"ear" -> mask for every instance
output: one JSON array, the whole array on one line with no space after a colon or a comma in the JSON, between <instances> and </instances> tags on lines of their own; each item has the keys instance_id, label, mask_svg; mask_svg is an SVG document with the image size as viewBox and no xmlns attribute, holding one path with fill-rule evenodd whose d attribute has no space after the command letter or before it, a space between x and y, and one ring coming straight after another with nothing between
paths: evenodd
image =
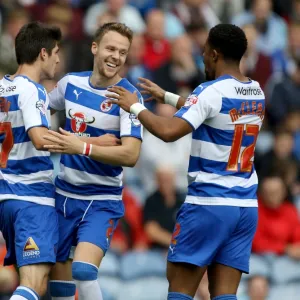
<instances>
[{"instance_id":1,"label":"ear","mask_svg":"<svg viewBox=\"0 0 300 300\"><path fill-rule=\"evenodd\" d=\"M43 61L49 56L45 48L42 48L40 52L40 56L42 61Z\"/></svg>"},{"instance_id":2,"label":"ear","mask_svg":"<svg viewBox=\"0 0 300 300\"><path fill-rule=\"evenodd\" d=\"M219 55L217 51L215 50L213 50L212 53L212 58L214 62L218 62L217 61L219 57Z\"/></svg>"},{"instance_id":3,"label":"ear","mask_svg":"<svg viewBox=\"0 0 300 300\"><path fill-rule=\"evenodd\" d=\"M91 51L93 55L96 55L98 50L98 46L96 42L93 42L91 47Z\"/></svg>"}]
</instances>

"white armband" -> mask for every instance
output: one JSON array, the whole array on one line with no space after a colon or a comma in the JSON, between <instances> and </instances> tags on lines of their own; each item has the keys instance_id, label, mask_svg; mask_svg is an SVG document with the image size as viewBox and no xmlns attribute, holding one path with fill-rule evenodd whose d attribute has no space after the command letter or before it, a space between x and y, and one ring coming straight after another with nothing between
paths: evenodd
<instances>
[{"instance_id":1,"label":"white armband","mask_svg":"<svg viewBox=\"0 0 300 300\"><path fill-rule=\"evenodd\" d=\"M179 100L180 96L169 92L166 92L164 96L165 105L166 104L168 104L176 108L177 104Z\"/></svg>"},{"instance_id":2,"label":"white armband","mask_svg":"<svg viewBox=\"0 0 300 300\"><path fill-rule=\"evenodd\" d=\"M134 116L135 114L137 118L138 116L138 114L142 111L147 109L143 104L139 103L134 103L134 104L130 106L130 113L134 114Z\"/></svg>"}]
</instances>

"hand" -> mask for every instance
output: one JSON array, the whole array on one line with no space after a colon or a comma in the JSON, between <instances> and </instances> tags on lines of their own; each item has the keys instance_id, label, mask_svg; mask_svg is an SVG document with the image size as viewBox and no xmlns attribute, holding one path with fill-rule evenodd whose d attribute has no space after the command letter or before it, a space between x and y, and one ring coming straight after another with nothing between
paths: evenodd
<instances>
[{"instance_id":1,"label":"hand","mask_svg":"<svg viewBox=\"0 0 300 300\"><path fill-rule=\"evenodd\" d=\"M145 78L140 77L139 79L140 83L138 83L138 85L141 89L142 87L141 94L146 94L151 95L150 97L145 100L145 102L152 101L150 100L155 100L159 103L164 103L164 98L166 91L161 88L157 85L151 81Z\"/></svg>"},{"instance_id":2,"label":"hand","mask_svg":"<svg viewBox=\"0 0 300 300\"><path fill-rule=\"evenodd\" d=\"M116 137L115 135L111 134L107 134L100 136L96 138L93 138L93 140L92 144L94 144L98 146L116 146L121 145L121 140Z\"/></svg>"},{"instance_id":3,"label":"hand","mask_svg":"<svg viewBox=\"0 0 300 300\"><path fill-rule=\"evenodd\" d=\"M107 94L105 95L111 103L119 105L122 109L128 112L130 112L130 106L134 104L139 102L139 100L136 91L133 93L129 92L129 91L122 87L116 86L114 86L107 89L108 91L114 93L112 94Z\"/></svg>"},{"instance_id":4,"label":"hand","mask_svg":"<svg viewBox=\"0 0 300 300\"><path fill-rule=\"evenodd\" d=\"M294 244L296 245L288 245L286 249L286 253L289 257L293 259L298 260L300 259L300 245L298 244Z\"/></svg>"},{"instance_id":5,"label":"hand","mask_svg":"<svg viewBox=\"0 0 300 300\"><path fill-rule=\"evenodd\" d=\"M61 128L59 128L60 133L62 134L49 130L47 135L43 136L44 140L45 139L55 144L44 145L44 148L48 149L49 152L59 153L72 154L81 154L83 153L84 143L77 137L73 134L70 133L66 131Z\"/></svg>"}]
</instances>

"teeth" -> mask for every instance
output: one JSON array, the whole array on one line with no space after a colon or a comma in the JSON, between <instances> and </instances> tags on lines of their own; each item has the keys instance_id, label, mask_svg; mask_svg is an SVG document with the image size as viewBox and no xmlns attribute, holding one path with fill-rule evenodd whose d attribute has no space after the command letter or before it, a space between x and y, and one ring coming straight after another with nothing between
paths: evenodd
<instances>
[{"instance_id":1,"label":"teeth","mask_svg":"<svg viewBox=\"0 0 300 300\"><path fill-rule=\"evenodd\" d=\"M115 64L107 63L108 66L111 67L115 68L117 66Z\"/></svg>"}]
</instances>

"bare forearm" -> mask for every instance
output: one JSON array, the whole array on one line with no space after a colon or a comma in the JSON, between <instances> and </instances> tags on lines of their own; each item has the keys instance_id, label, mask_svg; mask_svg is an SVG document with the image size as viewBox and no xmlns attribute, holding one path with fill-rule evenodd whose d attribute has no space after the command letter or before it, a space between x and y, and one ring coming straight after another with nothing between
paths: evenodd
<instances>
[{"instance_id":1,"label":"bare forearm","mask_svg":"<svg viewBox=\"0 0 300 300\"><path fill-rule=\"evenodd\" d=\"M172 235L172 234L167 231L160 226L161 225L156 224L156 222L151 222L150 224L146 224L146 232L151 241L168 247L171 241Z\"/></svg>"},{"instance_id":2,"label":"bare forearm","mask_svg":"<svg viewBox=\"0 0 300 300\"><path fill-rule=\"evenodd\" d=\"M178 110L181 109L182 105L183 107L184 105L186 101L187 100L183 97L181 95L177 103L176 107Z\"/></svg>"},{"instance_id":3,"label":"bare forearm","mask_svg":"<svg viewBox=\"0 0 300 300\"><path fill-rule=\"evenodd\" d=\"M101 162L107 164L119 166L133 167L136 163L137 159L131 152L126 149L126 147L120 146L108 146L106 147L93 145L92 152L90 156L93 159Z\"/></svg>"},{"instance_id":4,"label":"bare forearm","mask_svg":"<svg viewBox=\"0 0 300 300\"><path fill-rule=\"evenodd\" d=\"M138 117L140 121L148 131L157 137L166 142L170 142L171 120L171 118L161 117L154 114L148 110L143 110L138 116Z\"/></svg>"}]
</instances>

